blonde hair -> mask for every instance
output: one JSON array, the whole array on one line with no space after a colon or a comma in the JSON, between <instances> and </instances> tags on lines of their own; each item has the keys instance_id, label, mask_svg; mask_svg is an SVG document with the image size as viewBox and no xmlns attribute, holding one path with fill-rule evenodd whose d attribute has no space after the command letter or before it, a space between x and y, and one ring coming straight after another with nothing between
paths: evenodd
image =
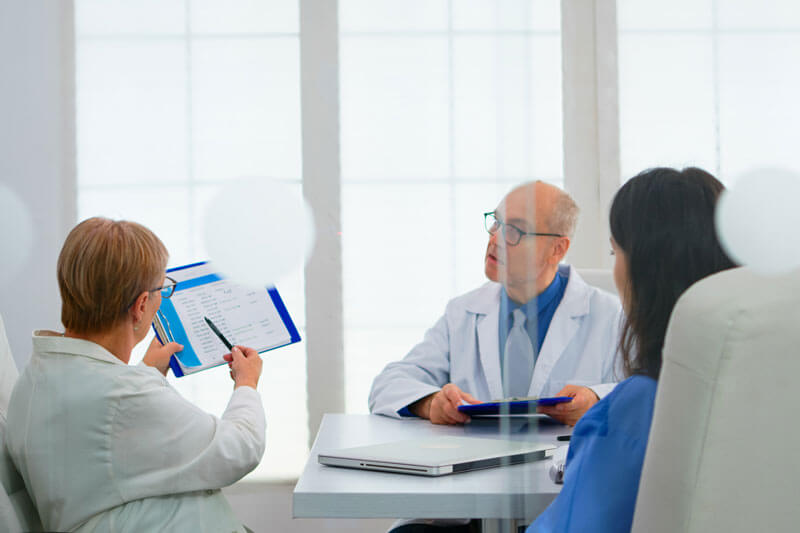
<instances>
[{"instance_id":1,"label":"blonde hair","mask_svg":"<svg viewBox=\"0 0 800 533\"><path fill-rule=\"evenodd\" d=\"M61 319L65 328L79 334L105 332L124 318L128 310L142 292L151 290L160 283L169 257L165 246L153 232L138 223L127 221L114 221L106 218L94 217L79 223L67 236L58 259L57 274L62 301Z\"/></svg>"}]
</instances>

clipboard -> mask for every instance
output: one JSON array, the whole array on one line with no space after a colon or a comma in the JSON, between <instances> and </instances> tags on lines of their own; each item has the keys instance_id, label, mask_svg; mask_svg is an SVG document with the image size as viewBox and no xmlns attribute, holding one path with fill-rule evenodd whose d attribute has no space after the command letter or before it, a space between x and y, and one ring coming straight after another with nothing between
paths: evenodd
<instances>
[{"instance_id":1,"label":"clipboard","mask_svg":"<svg viewBox=\"0 0 800 533\"><path fill-rule=\"evenodd\" d=\"M204 321L203 316L209 316L232 343L250 346L260 353L301 341L300 336L275 286L260 288L243 287L225 279L216 272L210 263L199 262L166 270L167 274L176 280L177 284L171 298L163 298L152 324L158 339L162 344L173 341L183 344L184 349L170 357L170 367L177 378L227 363L222 356L229 352Z\"/></svg>"},{"instance_id":2,"label":"clipboard","mask_svg":"<svg viewBox=\"0 0 800 533\"><path fill-rule=\"evenodd\" d=\"M547 406L573 401L572 397L560 396L562 397L526 398L513 398L488 402L477 404L466 404L458 407L459 412L472 416L501 415L530 414L535 413L539 405Z\"/></svg>"}]
</instances>

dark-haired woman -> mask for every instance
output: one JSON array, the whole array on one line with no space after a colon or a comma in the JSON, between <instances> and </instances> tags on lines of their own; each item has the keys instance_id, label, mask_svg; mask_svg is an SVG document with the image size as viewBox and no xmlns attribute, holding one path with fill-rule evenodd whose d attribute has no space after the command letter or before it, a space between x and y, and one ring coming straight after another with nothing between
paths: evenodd
<instances>
[{"instance_id":1,"label":"dark-haired woman","mask_svg":"<svg viewBox=\"0 0 800 533\"><path fill-rule=\"evenodd\" d=\"M681 171L669 168L657 168L644 171L627 182L616 194L610 211L611 246L615 256L614 277L626 316L620 341L620 352L626 379L584 415L575 427L567 458L563 489L556 499L529 528L528 532L564 532L568 531L621 532L630 530L651 421L656 390L662 359L662 349L669 317L678 298L690 285L711 274L735 266L722 250L714 231L714 208L724 186L711 175L699 168L687 168Z\"/></svg>"}]
</instances>

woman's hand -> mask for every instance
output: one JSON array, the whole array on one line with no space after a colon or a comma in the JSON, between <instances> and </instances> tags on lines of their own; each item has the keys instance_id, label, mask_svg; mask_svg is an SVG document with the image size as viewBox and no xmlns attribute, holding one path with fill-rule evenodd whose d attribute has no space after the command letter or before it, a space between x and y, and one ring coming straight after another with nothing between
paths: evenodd
<instances>
[{"instance_id":1,"label":"woman's hand","mask_svg":"<svg viewBox=\"0 0 800 533\"><path fill-rule=\"evenodd\" d=\"M170 357L175 353L183 349L183 345L175 342L171 342L162 346L158 339L154 337L143 359L143 363L157 369L165 376L169 367Z\"/></svg>"},{"instance_id":2,"label":"woman's hand","mask_svg":"<svg viewBox=\"0 0 800 533\"><path fill-rule=\"evenodd\" d=\"M234 388L242 386L249 386L255 389L261 374L263 363L257 351L251 348L242 346L234 346L230 354L226 354L224 358L228 363L231 377L235 383Z\"/></svg>"}]
</instances>

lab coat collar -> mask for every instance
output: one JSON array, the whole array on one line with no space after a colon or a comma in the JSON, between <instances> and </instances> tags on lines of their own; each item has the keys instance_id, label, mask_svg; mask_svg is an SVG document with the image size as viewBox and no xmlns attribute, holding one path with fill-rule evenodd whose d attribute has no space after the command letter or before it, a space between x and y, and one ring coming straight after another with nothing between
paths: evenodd
<instances>
[{"instance_id":1,"label":"lab coat collar","mask_svg":"<svg viewBox=\"0 0 800 533\"><path fill-rule=\"evenodd\" d=\"M590 301L592 293L587 284L580 276L570 265L563 264L559 266L559 273L568 278L567 286L566 286L562 300L559 306L564 308L567 312L569 317L575 318L589 314L590 308Z\"/></svg>"},{"instance_id":2,"label":"lab coat collar","mask_svg":"<svg viewBox=\"0 0 800 533\"><path fill-rule=\"evenodd\" d=\"M485 376L490 397L498 399L503 397L499 360L499 323L500 301L502 286L498 283L490 281L468 294L464 303L465 312L474 314L475 328L477 335L477 346L482 368Z\"/></svg>"},{"instance_id":3,"label":"lab coat collar","mask_svg":"<svg viewBox=\"0 0 800 533\"><path fill-rule=\"evenodd\" d=\"M581 321L578 319L590 313L590 301L593 291L570 265L561 265L558 271L569 278L561 302L556 310L544 340L536 362L528 395L539 396L555 365L578 330Z\"/></svg>"},{"instance_id":4,"label":"lab coat collar","mask_svg":"<svg viewBox=\"0 0 800 533\"><path fill-rule=\"evenodd\" d=\"M591 292L587 290L588 286L585 282L569 264L561 264L557 271L568 280L559 308L563 307L568 310L568 316L577 317L589 314ZM495 312L499 305L502 289L501 284L490 281L471 293L465 303L465 307L468 312L485 315Z\"/></svg>"},{"instance_id":5,"label":"lab coat collar","mask_svg":"<svg viewBox=\"0 0 800 533\"><path fill-rule=\"evenodd\" d=\"M499 283L490 281L486 283L478 289L471 292L464 304L467 311L473 313L481 315L496 313L499 306L500 298L502 287Z\"/></svg>"},{"instance_id":6,"label":"lab coat collar","mask_svg":"<svg viewBox=\"0 0 800 533\"><path fill-rule=\"evenodd\" d=\"M498 340L499 336L500 290L500 284L494 284L494 286L484 286L485 290L475 292L485 294L484 301L490 304L486 306L479 305L467 306L468 311L476 313L475 319L479 354L491 399L492 398L498 399L503 397L502 383L499 359L499 347Z\"/></svg>"},{"instance_id":7,"label":"lab coat collar","mask_svg":"<svg viewBox=\"0 0 800 533\"><path fill-rule=\"evenodd\" d=\"M34 353L47 354L47 353L72 355L86 357L108 363L127 365L103 347L88 340L66 337L59 333L46 330L37 330L33 332L32 338Z\"/></svg>"}]
</instances>

